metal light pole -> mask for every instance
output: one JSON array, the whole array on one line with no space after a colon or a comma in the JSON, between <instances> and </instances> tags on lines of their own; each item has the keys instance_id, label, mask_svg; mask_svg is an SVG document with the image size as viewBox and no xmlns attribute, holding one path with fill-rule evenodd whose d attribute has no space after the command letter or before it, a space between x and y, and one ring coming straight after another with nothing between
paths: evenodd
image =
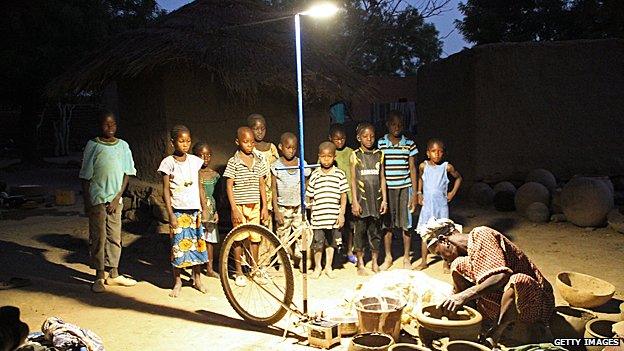
<instances>
[{"instance_id":1,"label":"metal light pole","mask_svg":"<svg viewBox=\"0 0 624 351\"><path fill-rule=\"evenodd\" d=\"M301 26L300 15L307 15L317 17L329 17L335 14L339 10L335 5L327 3L316 6L307 11L295 14L296 64L297 86L298 108L299 146L299 163L300 189L301 215L302 223L305 223L305 213L306 209L305 204L305 176L304 172L305 168L304 163L305 157L303 107L302 67L301 46ZM308 246L307 233L302 232L302 248L301 252L302 256L301 262L302 266L302 276L303 282L302 286L303 304L303 311L306 316L308 312L307 289L307 274Z\"/></svg>"}]
</instances>

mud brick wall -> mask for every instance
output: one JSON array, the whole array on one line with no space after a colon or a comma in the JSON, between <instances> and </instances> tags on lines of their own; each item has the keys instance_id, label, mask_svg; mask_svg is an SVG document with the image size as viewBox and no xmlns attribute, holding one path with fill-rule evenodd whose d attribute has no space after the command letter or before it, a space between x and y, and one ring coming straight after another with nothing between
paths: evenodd
<instances>
[{"instance_id":1,"label":"mud brick wall","mask_svg":"<svg viewBox=\"0 0 624 351\"><path fill-rule=\"evenodd\" d=\"M517 43L485 45L464 51L424 67L418 72L417 105L423 141L430 137L439 136L447 141L448 157L469 180L517 178L534 168L550 169L559 179L566 179L575 174L595 174L615 176L624 174L624 117L624 40L610 39L539 43Z\"/></svg>"}]
</instances>

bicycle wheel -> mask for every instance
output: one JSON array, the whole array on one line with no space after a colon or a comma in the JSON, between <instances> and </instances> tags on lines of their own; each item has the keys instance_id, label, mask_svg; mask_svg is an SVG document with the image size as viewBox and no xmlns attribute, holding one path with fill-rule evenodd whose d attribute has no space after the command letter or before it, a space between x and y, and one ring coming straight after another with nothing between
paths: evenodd
<instances>
[{"instance_id":1,"label":"bicycle wheel","mask_svg":"<svg viewBox=\"0 0 624 351\"><path fill-rule=\"evenodd\" d=\"M245 224L235 228L225 237L220 254L220 280L227 299L234 310L245 320L258 325L270 325L279 321L287 313L287 307L291 306L294 290L294 279L292 265L284 248L280 246L280 240L265 227L253 224ZM243 232L252 232L261 236L262 244L257 246L259 251L256 259L252 253L253 251L249 239L236 241ZM237 275L237 262L241 264ZM237 246L240 253L240 258L236 251ZM245 284L240 283L239 279L243 280ZM238 277L242 275L244 279Z\"/></svg>"}]
</instances>

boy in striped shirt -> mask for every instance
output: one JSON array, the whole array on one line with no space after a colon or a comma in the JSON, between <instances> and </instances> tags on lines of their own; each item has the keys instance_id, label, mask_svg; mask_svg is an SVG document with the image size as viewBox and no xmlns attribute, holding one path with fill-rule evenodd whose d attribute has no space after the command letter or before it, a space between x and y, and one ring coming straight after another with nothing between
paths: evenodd
<instances>
[{"instance_id":1,"label":"boy in striped shirt","mask_svg":"<svg viewBox=\"0 0 624 351\"><path fill-rule=\"evenodd\" d=\"M240 127L237 131L236 143L239 149L228 161L223 177L227 179L226 184L227 194L231 209L231 219L234 227L247 223L260 224L261 219L264 223L269 217L266 198L266 191L265 178L269 171L261 155L254 151L255 141L253 131L248 127ZM236 285L244 287L247 283L247 279L243 273L240 258L242 253L244 240L249 240L251 252L254 262L258 262L258 255L261 236L253 231L238 233L236 239L237 243L234 249L236 269L235 280Z\"/></svg>"},{"instance_id":2,"label":"boy in striped shirt","mask_svg":"<svg viewBox=\"0 0 624 351\"><path fill-rule=\"evenodd\" d=\"M345 173L334 165L336 154L336 146L331 142L322 142L319 147L319 162L321 166L311 174L306 193L311 209L311 225L314 235L311 249L314 253L315 269L311 277L315 279L319 278L322 272L321 261L324 247L326 255L326 263L324 271L329 278L334 278L332 270L332 262L334 251L342 241L339 229L344 225L346 204L348 187Z\"/></svg>"},{"instance_id":3,"label":"boy in striped shirt","mask_svg":"<svg viewBox=\"0 0 624 351\"><path fill-rule=\"evenodd\" d=\"M404 253L403 258L403 268L411 269L410 249L411 245L411 239L409 233L411 226L411 215L417 206L417 195L414 191L417 187L417 177L416 156L418 152L414 141L406 138L403 134L403 117L400 111L393 110L388 113L386 123L389 132L378 141L378 148L384 153L384 164L387 187L388 211L383 223L386 230L384 238L385 258L380 270L387 270L393 263L391 251L393 229L401 229L403 234Z\"/></svg>"}]
</instances>

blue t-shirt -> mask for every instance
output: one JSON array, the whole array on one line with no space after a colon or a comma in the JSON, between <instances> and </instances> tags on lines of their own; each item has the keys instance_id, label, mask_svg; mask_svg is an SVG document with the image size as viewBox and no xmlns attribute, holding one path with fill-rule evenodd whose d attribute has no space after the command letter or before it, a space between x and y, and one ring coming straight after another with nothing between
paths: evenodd
<instances>
[{"instance_id":1,"label":"blue t-shirt","mask_svg":"<svg viewBox=\"0 0 624 351\"><path fill-rule=\"evenodd\" d=\"M124 140L118 139L111 143L103 142L98 137L88 141L84 151L82 165L79 176L82 179L90 181L90 186L89 188L91 205L96 205L109 202L118 194L121 189L123 182L124 175L136 175L132 154L128 145Z\"/></svg>"},{"instance_id":2,"label":"blue t-shirt","mask_svg":"<svg viewBox=\"0 0 624 351\"><path fill-rule=\"evenodd\" d=\"M271 165L271 172L276 179L277 197L278 206L299 206L301 201L300 198L300 178L298 169L281 170L277 169L286 167L283 163L281 157ZM309 168L304 168L304 176L308 177L312 171ZM304 165L308 165L307 164L304 160Z\"/></svg>"},{"instance_id":3,"label":"blue t-shirt","mask_svg":"<svg viewBox=\"0 0 624 351\"><path fill-rule=\"evenodd\" d=\"M418 151L413 140L402 137L396 145L391 143L387 134L378 141L378 148L384 153L384 162L386 182L389 189L398 189L411 186L409 163L409 158L417 155Z\"/></svg>"}]
</instances>

